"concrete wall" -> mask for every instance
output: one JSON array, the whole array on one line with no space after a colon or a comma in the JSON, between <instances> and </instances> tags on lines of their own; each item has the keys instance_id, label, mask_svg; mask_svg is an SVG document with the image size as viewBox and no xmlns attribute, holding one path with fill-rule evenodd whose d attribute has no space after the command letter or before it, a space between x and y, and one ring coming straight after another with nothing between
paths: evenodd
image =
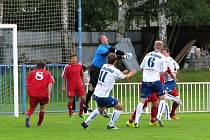
<instances>
[{"instance_id":1,"label":"concrete wall","mask_svg":"<svg viewBox=\"0 0 210 140\"><path fill-rule=\"evenodd\" d=\"M32 63L40 59L48 61L50 63L67 63L68 61L68 56L66 56L67 60L64 60L63 52L67 52L67 54L70 54L69 48L63 48L62 37L61 33L59 32L18 32L18 53L19 63ZM98 41L98 35L100 34L104 34L108 36L111 45L115 45L116 40L115 39L115 32L83 32L83 63L88 63L92 60L96 47L97 49ZM0 43L2 49L1 50L3 55L0 60L1 60L1 63L6 64L11 64L12 62L12 50L11 46L12 40L11 41L12 36L11 32L10 34L0 36L3 40L1 44ZM141 55L141 46L139 42L141 42L141 32L134 31L132 32L126 32L126 37L130 37L132 42L134 42L134 47L136 51L136 54ZM77 47L77 33L76 32L74 36L73 35L74 43ZM75 50L78 51L77 49Z\"/></svg>"}]
</instances>

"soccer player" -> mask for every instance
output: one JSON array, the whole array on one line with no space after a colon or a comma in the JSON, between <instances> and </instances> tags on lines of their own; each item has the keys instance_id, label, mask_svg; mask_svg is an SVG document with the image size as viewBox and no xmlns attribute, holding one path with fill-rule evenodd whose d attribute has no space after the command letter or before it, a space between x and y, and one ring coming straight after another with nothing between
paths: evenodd
<instances>
[{"instance_id":1,"label":"soccer player","mask_svg":"<svg viewBox=\"0 0 210 140\"><path fill-rule=\"evenodd\" d=\"M170 118L175 119L180 119L176 116L175 112L177 107L182 104L182 102L179 95L178 91L176 89L176 81L168 74L167 73L164 77L164 87L167 91L168 93L166 97L169 100L173 100L173 102L172 109L170 114ZM170 56L170 52L168 48L163 48L161 52L162 52L162 53L166 58L168 67L169 67L173 75L176 77L176 74L179 68L179 66L175 60L171 57Z\"/></svg>"},{"instance_id":2,"label":"soccer player","mask_svg":"<svg viewBox=\"0 0 210 140\"><path fill-rule=\"evenodd\" d=\"M117 54L117 58L119 59L126 58L131 58L132 56L132 54L123 52L123 51L118 50L109 45L108 38L104 35L100 35L98 39L99 45L96 50L94 56L90 70L90 82L91 86L86 96L86 99L84 111L86 114L88 110L91 111L88 106L89 102L97 84L100 70L103 64L105 64L107 61L107 57L110 52ZM109 116L105 113L107 112L103 112L102 114L103 116L108 118Z\"/></svg>"},{"instance_id":3,"label":"soccer player","mask_svg":"<svg viewBox=\"0 0 210 140\"><path fill-rule=\"evenodd\" d=\"M119 117L122 112L123 107L122 106L116 99L109 95L114 85L116 79L125 79L135 75L136 71L137 70L132 70L128 73L125 75L118 69L113 66L116 64L117 59L117 55L113 53L110 53L108 56L108 64L104 64L101 69L97 85L94 92L94 96L98 106L98 108L93 111L85 121L81 123L82 127L86 128L84 129L88 128L89 125L92 120L98 115L102 113L105 109L106 108L110 107L114 107L115 109L113 113L110 121L107 127L107 129L117 129L116 125L115 127L115 122L117 121Z\"/></svg>"},{"instance_id":4,"label":"soccer player","mask_svg":"<svg viewBox=\"0 0 210 140\"><path fill-rule=\"evenodd\" d=\"M143 107L146 100L153 92L157 93L158 96L160 100L159 102L158 109L157 120L157 124L161 127L165 126L164 125L161 120L162 115L165 110L165 102L166 98L165 93L163 86L160 81L160 75L165 73L167 70L166 59L161 52L163 45L162 41L155 41L154 47L154 51L147 53L142 62L140 66L141 70L142 68L143 75L141 91L140 100L137 106L136 113L136 115L134 127L137 128L139 127L139 119L142 113Z\"/></svg>"},{"instance_id":5,"label":"soccer player","mask_svg":"<svg viewBox=\"0 0 210 140\"><path fill-rule=\"evenodd\" d=\"M83 106L85 102L85 93L84 88L85 88L83 68L82 65L77 62L77 57L75 54L71 54L70 57L69 64L67 64L64 68L62 75L62 89L65 93L66 89L66 84L67 86L67 94L69 98L68 103L68 109L70 118L74 114L72 110L74 97L77 95L80 97L80 109L79 116L82 118L84 118L83 113L84 108ZM66 83L67 81L67 85Z\"/></svg>"},{"instance_id":6,"label":"soccer player","mask_svg":"<svg viewBox=\"0 0 210 140\"><path fill-rule=\"evenodd\" d=\"M29 98L29 103L30 107L27 112L26 115L26 120L25 125L26 127L30 127L30 119L38 103L40 104L40 108L39 117L37 124L37 126L41 126L42 122L44 118L45 109L45 105L49 102L53 84L54 84L54 79L51 74L51 73L46 70L45 71L46 65L44 62L41 61L37 63L37 69L30 72L28 75L26 83L27 91Z\"/></svg>"}]
</instances>

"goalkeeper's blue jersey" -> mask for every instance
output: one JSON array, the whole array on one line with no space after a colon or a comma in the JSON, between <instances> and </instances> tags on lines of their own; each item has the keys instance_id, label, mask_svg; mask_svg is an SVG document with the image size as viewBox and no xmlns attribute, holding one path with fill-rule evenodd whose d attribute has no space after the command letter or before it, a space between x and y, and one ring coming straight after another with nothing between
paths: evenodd
<instances>
[{"instance_id":1,"label":"goalkeeper's blue jersey","mask_svg":"<svg viewBox=\"0 0 210 140\"><path fill-rule=\"evenodd\" d=\"M104 54L109 52L109 48L111 48L111 46L107 44L100 44L96 50L95 55L94 53L93 64L92 62L93 66L94 66L98 68L101 68L103 64L105 64L107 61L107 56L103 56L100 54Z\"/></svg>"}]
</instances>

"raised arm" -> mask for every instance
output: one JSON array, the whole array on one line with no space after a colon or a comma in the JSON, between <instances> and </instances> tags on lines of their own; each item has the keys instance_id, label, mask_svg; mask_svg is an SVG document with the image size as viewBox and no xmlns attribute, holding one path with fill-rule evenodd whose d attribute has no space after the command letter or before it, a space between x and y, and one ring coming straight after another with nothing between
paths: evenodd
<instances>
[{"instance_id":1,"label":"raised arm","mask_svg":"<svg viewBox=\"0 0 210 140\"><path fill-rule=\"evenodd\" d=\"M134 69L133 69L127 74L126 74L124 79L127 79L135 75L136 74L136 70Z\"/></svg>"}]
</instances>

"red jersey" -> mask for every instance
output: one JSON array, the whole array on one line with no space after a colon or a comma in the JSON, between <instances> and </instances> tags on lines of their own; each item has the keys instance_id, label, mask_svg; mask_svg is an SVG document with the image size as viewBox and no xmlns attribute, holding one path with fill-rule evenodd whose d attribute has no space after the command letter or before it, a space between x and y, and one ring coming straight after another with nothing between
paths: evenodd
<instances>
[{"instance_id":1,"label":"red jersey","mask_svg":"<svg viewBox=\"0 0 210 140\"><path fill-rule=\"evenodd\" d=\"M69 64L67 64L64 68L64 70L62 74L62 77L67 79L68 86L68 90L72 89L76 89L82 87L83 87L82 79L81 79L83 76L83 72L82 65L78 64L73 65Z\"/></svg>"},{"instance_id":2,"label":"red jersey","mask_svg":"<svg viewBox=\"0 0 210 140\"><path fill-rule=\"evenodd\" d=\"M48 97L48 86L50 83L54 83L55 82L53 77L49 71L42 69L36 69L38 70L34 70L30 72L27 78L27 84L26 82L27 88L28 97L29 96L35 96L44 97Z\"/></svg>"}]
</instances>

